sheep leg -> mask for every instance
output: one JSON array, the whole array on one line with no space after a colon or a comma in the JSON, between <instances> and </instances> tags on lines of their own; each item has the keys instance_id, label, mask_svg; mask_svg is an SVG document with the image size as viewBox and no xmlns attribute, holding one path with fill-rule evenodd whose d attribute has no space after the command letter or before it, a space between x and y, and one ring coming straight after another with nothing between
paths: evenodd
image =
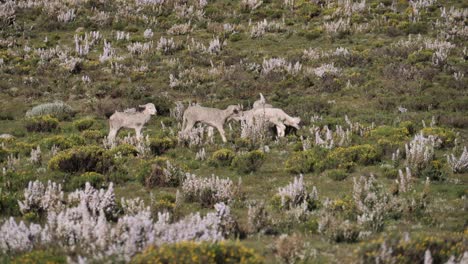
<instances>
[{"instance_id":1,"label":"sheep leg","mask_svg":"<svg viewBox=\"0 0 468 264\"><path fill-rule=\"evenodd\" d=\"M139 141L140 140L142 136L141 137L141 133L142 127L137 127L139 128L135 128L136 137Z\"/></svg>"},{"instance_id":2,"label":"sheep leg","mask_svg":"<svg viewBox=\"0 0 468 264\"><path fill-rule=\"evenodd\" d=\"M113 141L113 139L114 141L116 137L118 133L118 132L120 129L120 127L110 127L110 130L108 135L108 139Z\"/></svg>"},{"instance_id":3,"label":"sheep leg","mask_svg":"<svg viewBox=\"0 0 468 264\"><path fill-rule=\"evenodd\" d=\"M185 128L184 127L183 132L186 136L191 129L192 129L195 124L195 122L191 120L187 120Z\"/></svg>"},{"instance_id":4,"label":"sheep leg","mask_svg":"<svg viewBox=\"0 0 468 264\"><path fill-rule=\"evenodd\" d=\"M224 143L228 142L227 141L226 137L225 136L225 132L223 128L223 126L218 125L216 126L215 126L219 132L221 136Z\"/></svg>"},{"instance_id":5,"label":"sheep leg","mask_svg":"<svg viewBox=\"0 0 468 264\"><path fill-rule=\"evenodd\" d=\"M273 121L275 122L271 122L276 126L278 137L284 137L285 135L285 131L286 127L282 122L278 121Z\"/></svg>"}]
</instances>

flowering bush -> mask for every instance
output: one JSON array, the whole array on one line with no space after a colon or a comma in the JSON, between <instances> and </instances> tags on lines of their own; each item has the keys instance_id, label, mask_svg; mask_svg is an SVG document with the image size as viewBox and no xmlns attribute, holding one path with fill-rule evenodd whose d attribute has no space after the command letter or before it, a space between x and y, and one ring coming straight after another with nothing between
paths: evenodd
<instances>
[{"instance_id":1,"label":"flowering bush","mask_svg":"<svg viewBox=\"0 0 468 264\"><path fill-rule=\"evenodd\" d=\"M186 173L186 178L182 184L182 191L184 196L186 200L191 201L199 201L202 205L206 206L210 206L218 202L228 202L232 201L237 193L238 186L235 186L231 179L221 179L212 175L212 178L201 178L193 174Z\"/></svg>"},{"instance_id":2,"label":"flowering bush","mask_svg":"<svg viewBox=\"0 0 468 264\"><path fill-rule=\"evenodd\" d=\"M167 151L168 150L175 147L177 143L177 139L176 139L172 137L153 137L155 138L150 138L150 144L149 146L152 152L153 153L157 155L161 155Z\"/></svg>"},{"instance_id":3,"label":"flowering bush","mask_svg":"<svg viewBox=\"0 0 468 264\"><path fill-rule=\"evenodd\" d=\"M95 120L91 118L82 118L84 119L80 119L73 122L73 125L77 130L82 131L86 130L92 127L95 122Z\"/></svg>"},{"instance_id":4,"label":"flowering bush","mask_svg":"<svg viewBox=\"0 0 468 264\"><path fill-rule=\"evenodd\" d=\"M281 207L285 209L290 209L302 206L309 210L315 209L318 205L318 194L317 190L314 185L311 193L307 192L303 179L302 173L299 178L295 177L293 182L284 187L280 187L278 190L278 194L281 198Z\"/></svg>"}]
</instances>

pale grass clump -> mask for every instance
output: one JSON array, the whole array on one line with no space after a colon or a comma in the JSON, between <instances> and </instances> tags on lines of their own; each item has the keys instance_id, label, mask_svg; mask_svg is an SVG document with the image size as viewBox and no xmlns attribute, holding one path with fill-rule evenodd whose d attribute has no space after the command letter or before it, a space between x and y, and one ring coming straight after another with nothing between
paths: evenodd
<instances>
[{"instance_id":1,"label":"pale grass clump","mask_svg":"<svg viewBox=\"0 0 468 264\"><path fill-rule=\"evenodd\" d=\"M417 171L425 168L434 157L434 147L436 143L435 139L430 137L426 138L421 134L416 135L412 141L405 145L406 161L406 165Z\"/></svg>"},{"instance_id":2,"label":"pale grass clump","mask_svg":"<svg viewBox=\"0 0 468 264\"><path fill-rule=\"evenodd\" d=\"M345 19L341 18L337 21L325 22L322 27L324 31L325 31L329 34L335 34L343 32L349 31L351 26L349 17L348 19Z\"/></svg>"},{"instance_id":3,"label":"pale grass clump","mask_svg":"<svg viewBox=\"0 0 468 264\"><path fill-rule=\"evenodd\" d=\"M320 146L324 148L331 149L336 146L346 146L350 144L351 140L351 131L348 127L345 131L342 126L336 125L336 131L334 132L326 126L322 129L313 125L309 130L315 137L315 145ZM325 134L322 139L322 135Z\"/></svg>"},{"instance_id":4,"label":"pale grass clump","mask_svg":"<svg viewBox=\"0 0 468 264\"><path fill-rule=\"evenodd\" d=\"M450 167L454 173L462 173L468 170L468 154L467 147L464 147L463 151L459 158L456 158L454 154L447 155L447 162Z\"/></svg>"},{"instance_id":5,"label":"pale grass clump","mask_svg":"<svg viewBox=\"0 0 468 264\"><path fill-rule=\"evenodd\" d=\"M157 50L158 50L165 54L168 54L176 50L177 46L176 45L173 38L169 38L161 37L157 44Z\"/></svg>"},{"instance_id":6,"label":"pale grass clump","mask_svg":"<svg viewBox=\"0 0 468 264\"><path fill-rule=\"evenodd\" d=\"M272 221L271 220L265 206L265 203L262 201L252 201L248 206L248 222L247 220L248 231L251 233L255 233L260 232L266 229L270 223Z\"/></svg>"},{"instance_id":7,"label":"pale grass clump","mask_svg":"<svg viewBox=\"0 0 468 264\"><path fill-rule=\"evenodd\" d=\"M264 1L258 0L242 0L241 3L241 7L244 9L252 11L260 7L263 2Z\"/></svg>"},{"instance_id":8,"label":"pale grass clump","mask_svg":"<svg viewBox=\"0 0 468 264\"><path fill-rule=\"evenodd\" d=\"M30 159L29 159L32 164L39 165L42 163L42 154L40 146L38 145L36 149L31 149Z\"/></svg>"},{"instance_id":9,"label":"pale grass clump","mask_svg":"<svg viewBox=\"0 0 468 264\"><path fill-rule=\"evenodd\" d=\"M171 35L184 35L191 32L191 23L189 20L189 22L181 24L177 24L173 25L170 29L168 29L167 33Z\"/></svg>"},{"instance_id":10,"label":"pale grass clump","mask_svg":"<svg viewBox=\"0 0 468 264\"><path fill-rule=\"evenodd\" d=\"M330 75L338 75L341 73L341 69L334 66L334 63L330 63L332 64L323 64L319 67L311 69L309 67L307 70L308 73L311 73L319 77L319 78L323 78Z\"/></svg>"},{"instance_id":11,"label":"pale grass clump","mask_svg":"<svg viewBox=\"0 0 468 264\"><path fill-rule=\"evenodd\" d=\"M153 42L151 41L149 42L142 43L140 42L135 42L131 44L127 45L127 49L131 54L140 55L146 54L150 52L153 46Z\"/></svg>"},{"instance_id":12,"label":"pale grass clump","mask_svg":"<svg viewBox=\"0 0 468 264\"><path fill-rule=\"evenodd\" d=\"M265 19L262 21L260 21L253 25L250 32L250 37L255 38L262 37L265 33L270 32L279 32L283 30L284 28L284 22L269 22Z\"/></svg>"},{"instance_id":13,"label":"pale grass clump","mask_svg":"<svg viewBox=\"0 0 468 264\"><path fill-rule=\"evenodd\" d=\"M121 31L116 31L116 32L115 36L116 40L124 40L128 41L130 38L130 34L129 32Z\"/></svg>"},{"instance_id":14,"label":"pale grass clump","mask_svg":"<svg viewBox=\"0 0 468 264\"><path fill-rule=\"evenodd\" d=\"M149 39L153 37L154 35L153 31L151 31L153 30L149 28L145 30L143 36L145 37L143 38Z\"/></svg>"},{"instance_id":15,"label":"pale grass clump","mask_svg":"<svg viewBox=\"0 0 468 264\"><path fill-rule=\"evenodd\" d=\"M411 171L407 166L404 174L402 170L400 170L398 171L399 175L399 177L396 181L398 188L399 193L404 193L410 191L412 188L412 178Z\"/></svg>"},{"instance_id":16,"label":"pale grass clump","mask_svg":"<svg viewBox=\"0 0 468 264\"><path fill-rule=\"evenodd\" d=\"M70 22L74 20L76 16L75 11L75 9L69 9L65 11L58 14L57 19L60 22L66 23Z\"/></svg>"},{"instance_id":17,"label":"pale grass clump","mask_svg":"<svg viewBox=\"0 0 468 264\"><path fill-rule=\"evenodd\" d=\"M284 187L278 188L278 194L281 199L281 206L284 208L291 209L302 206L303 204L307 204L313 203L318 200L318 194L317 190L314 185L311 193L308 193L303 179L302 173L299 177L295 177L293 182Z\"/></svg>"},{"instance_id":18,"label":"pale grass clump","mask_svg":"<svg viewBox=\"0 0 468 264\"><path fill-rule=\"evenodd\" d=\"M99 61L102 63L111 60L115 58L116 53L114 48L112 48L111 43L104 39L103 52L99 57Z\"/></svg>"},{"instance_id":19,"label":"pale grass clump","mask_svg":"<svg viewBox=\"0 0 468 264\"><path fill-rule=\"evenodd\" d=\"M235 197L237 193L240 186L235 185L232 180L228 179L222 179L218 177L213 175L209 178L203 178L199 177L194 174L187 173L184 181L182 184L182 192L186 200L191 201L198 201L206 205L210 205L219 202L231 202Z\"/></svg>"},{"instance_id":20,"label":"pale grass clump","mask_svg":"<svg viewBox=\"0 0 468 264\"><path fill-rule=\"evenodd\" d=\"M369 232L375 232L380 231L383 229L385 217L391 213L399 210L399 205L397 200L383 190L383 187L378 184L374 176L371 173L370 177L366 177L362 176L357 179L353 177L353 200L358 211L357 222L363 229Z\"/></svg>"},{"instance_id":21,"label":"pale grass clump","mask_svg":"<svg viewBox=\"0 0 468 264\"><path fill-rule=\"evenodd\" d=\"M29 212L38 212L38 213L50 211L61 211L64 207L64 194L62 190L61 185L50 181L47 182L47 186L37 180L33 182L29 182L28 187L24 191L24 201L18 201L21 213L25 214Z\"/></svg>"},{"instance_id":22,"label":"pale grass clump","mask_svg":"<svg viewBox=\"0 0 468 264\"><path fill-rule=\"evenodd\" d=\"M291 62L287 62L284 58L271 58L269 59L264 59L262 65L262 74L268 74L271 72L281 72L279 73L285 72L294 75L298 74L302 69L302 65L300 62L296 62L295 64Z\"/></svg>"}]
</instances>

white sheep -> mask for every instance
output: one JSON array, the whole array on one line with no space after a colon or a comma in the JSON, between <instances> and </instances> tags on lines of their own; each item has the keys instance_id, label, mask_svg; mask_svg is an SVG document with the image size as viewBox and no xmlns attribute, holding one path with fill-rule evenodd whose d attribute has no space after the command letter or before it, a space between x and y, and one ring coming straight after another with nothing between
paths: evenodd
<instances>
[{"instance_id":1,"label":"white sheep","mask_svg":"<svg viewBox=\"0 0 468 264\"><path fill-rule=\"evenodd\" d=\"M292 117L285 113L282 109L276 108L258 108L242 112L239 117L234 117L233 119L246 122L248 126L252 126L256 122L267 122L267 123L275 126L279 137L285 137L285 132L286 126L291 126L297 129L301 129L299 125L302 120L298 117Z\"/></svg>"},{"instance_id":2,"label":"white sheep","mask_svg":"<svg viewBox=\"0 0 468 264\"><path fill-rule=\"evenodd\" d=\"M197 122L199 122L216 128L219 132L222 138L223 142L227 142L223 126L227 119L232 117L238 115L241 108L237 105L230 105L224 110L213 108L204 107L196 105L195 106L191 106L186 109L183 115L183 119L182 130L184 135L187 135Z\"/></svg>"},{"instance_id":3,"label":"white sheep","mask_svg":"<svg viewBox=\"0 0 468 264\"><path fill-rule=\"evenodd\" d=\"M253 105L253 109L262 108L271 108L274 107L270 104L267 104L265 99L262 93L260 93L260 99L254 102Z\"/></svg>"},{"instance_id":4,"label":"white sheep","mask_svg":"<svg viewBox=\"0 0 468 264\"><path fill-rule=\"evenodd\" d=\"M137 139L141 139L141 131L143 127L150 119L152 115L156 115L157 111L153 103L149 103L144 105L140 105L139 108L145 109L139 113L136 109L128 109L123 112L116 111L109 119L109 127L110 129L108 137L109 140L114 140L118 132L122 128L126 128L135 129Z\"/></svg>"}]
</instances>

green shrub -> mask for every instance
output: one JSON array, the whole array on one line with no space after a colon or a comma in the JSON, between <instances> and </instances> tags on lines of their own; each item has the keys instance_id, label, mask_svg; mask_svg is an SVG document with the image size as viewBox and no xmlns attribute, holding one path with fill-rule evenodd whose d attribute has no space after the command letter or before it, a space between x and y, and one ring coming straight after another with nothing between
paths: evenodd
<instances>
[{"instance_id":1,"label":"green shrub","mask_svg":"<svg viewBox=\"0 0 468 264\"><path fill-rule=\"evenodd\" d=\"M76 176L72 178L71 183L71 189L85 188L86 182L89 182L93 187L98 189L101 188L105 187L106 183L106 179L105 176L99 173L93 172L86 172L78 176Z\"/></svg>"},{"instance_id":2,"label":"green shrub","mask_svg":"<svg viewBox=\"0 0 468 264\"><path fill-rule=\"evenodd\" d=\"M382 174L385 178L390 179L396 179L398 176L398 170L396 169L391 166L381 166Z\"/></svg>"},{"instance_id":3,"label":"green shrub","mask_svg":"<svg viewBox=\"0 0 468 264\"><path fill-rule=\"evenodd\" d=\"M407 128L403 127L379 126L368 133L369 140L376 141L379 146L384 152L386 154L392 153L396 148L401 147L409 140L409 136L410 134Z\"/></svg>"},{"instance_id":4,"label":"green shrub","mask_svg":"<svg viewBox=\"0 0 468 264\"><path fill-rule=\"evenodd\" d=\"M67 263L67 260L65 254L61 255L56 253L51 250L33 250L35 251L28 252L14 258L11 262L13 264L63 264Z\"/></svg>"},{"instance_id":5,"label":"green shrub","mask_svg":"<svg viewBox=\"0 0 468 264\"><path fill-rule=\"evenodd\" d=\"M285 167L288 172L296 174L305 173L323 170L324 166L324 158L327 154L328 150L321 148L316 147L309 150L294 153L286 160Z\"/></svg>"},{"instance_id":6,"label":"green shrub","mask_svg":"<svg viewBox=\"0 0 468 264\"><path fill-rule=\"evenodd\" d=\"M416 132L416 128L415 124L411 121L404 121L399 124L399 127L404 128L406 128L410 135L412 135Z\"/></svg>"},{"instance_id":7,"label":"green shrub","mask_svg":"<svg viewBox=\"0 0 468 264\"><path fill-rule=\"evenodd\" d=\"M10 153L15 155L16 156L20 155L25 156L29 156L32 148L36 148L37 146L37 145L29 143L23 142L15 142L9 151Z\"/></svg>"},{"instance_id":8,"label":"green shrub","mask_svg":"<svg viewBox=\"0 0 468 264\"><path fill-rule=\"evenodd\" d=\"M378 161L380 157L377 150L374 146L367 144L362 145L358 145L349 147L339 147L332 150L330 152L327 156L328 163L333 167L342 167L343 164L346 164L351 162L362 165L369 165L376 161Z\"/></svg>"},{"instance_id":9,"label":"green shrub","mask_svg":"<svg viewBox=\"0 0 468 264\"><path fill-rule=\"evenodd\" d=\"M421 130L421 131L424 136L427 136L431 135L436 137L442 141L442 147L450 147L454 145L456 137L457 136L455 132L446 128L438 127L426 127Z\"/></svg>"},{"instance_id":10,"label":"green shrub","mask_svg":"<svg viewBox=\"0 0 468 264\"><path fill-rule=\"evenodd\" d=\"M466 238L464 238L462 234L454 233L447 235L436 235L432 236L424 235L411 235L409 241L401 236L394 236L386 237L384 240L380 239L370 241L362 244L357 253L362 263L374 263L381 254L382 243L385 242L386 247L392 249L391 251L387 251L386 260L389 263L421 263L424 258L426 250L430 250L433 263L446 263L452 255L458 259L459 259L466 250Z\"/></svg>"},{"instance_id":11,"label":"green shrub","mask_svg":"<svg viewBox=\"0 0 468 264\"><path fill-rule=\"evenodd\" d=\"M231 242L207 243L187 242L180 242L175 244L165 244L157 248L152 246L148 248L141 253L137 255L132 259L131 263L175 263L194 263L217 264L232 264L236 263L243 264L249 264L264 263L264 260L251 249L244 246L238 242L233 243Z\"/></svg>"},{"instance_id":12,"label":"green shrub","mask_svg":"<svg viewBox=\"0 0 468 264\"><path fill-rule=\"evenodd\" d=\"M80 119L73 122L73 125L77 130L82 131L86 130L90 128L94 125L95 121L94 119L88 118L83 118L85 119Z\"/></svg>"},{"instance_id":13,"label":"green shrub","mask_svg":"<svg viewBox=\"0 0 468 264\"><path fill-rule=\"evenodd\" d=\"M221 167L230 166L235 156L235 154L232 150L223 148L223 149L218 150L213 153L210 160L209 161L210 165L217 167Z\"/></svg>"},{"instance_id":14,"label":"green shrub","mask_svg":"<svg viewBox=\"0 0 468 264\"><path fill-rule=\"evenodd\" d=\"M83 130L81 134L83 138L84 138L93 142L101 143L100 140L106 136L106 133L102 131L98 130Z\"/></svg>"},{"instance_id":15,"label":"green shrub","mask_svg":"<svg viewBox=\"0 0 468 264\"><path fill-rule=\"evenodd\" d=\"M55 157L51 158L48 164L48 168L52 170L60 170L60 171L73 173L80 172L87 172L92 171L102 173L106 172L115 164L110 153L104 149L98 146L83 146L81 147L77 147L58 153Z\"/></svg>"},{"instance_id":16,"label":"green shrub","mask_svg":"<svg viewBox=\"0 0 468 264\"><path fill-rule=\"evenodd\" d=\"M16 193L7 193L0 188L0 215L7 216L20 216L21 214L19 208L18 202L19 198Z\"/></svg>"},{"instance_id":17,"label":"green shrub","mask_svg":"<svg viewBox=\"0 0 468 264\"><path fill-rule=\"evenodd\" d=\"M25 126L26 130L30 132L51 132L58 129L59 127L59 120L49 115L45 115L47 116L42 116L34 117L26 119Z\"/></svg>"},{"instance_id":18,"label":"green shrub","mask_svg":"<svg viewBox=\"0 0 468 264\"><path fill-rule=\"evenodd\" d=\"M75 113L73 109L68 105L63 102L59 101L52 103L47 103L36 106L31 109L32 110L27 111L26 116L28 118L34 117L45 116L49 115L57 118L61 120L66 120L73 116L74 116Z\"/></svg>"},{"instance_id":19,"label":"green shrub","mask_svg":"<svg viewBox=\"0 0 468 264\"><path fill-rule=\"evenodd\" d=\"M49 137L42 140L42 143L45 147L50 149L53 145L54 145L62 150L68 149L76 146L80 146L85 144L85 140L80 136L76 135L65 136L61 135L57 135L55 136Z\"/></svg>"},{"instance_id":20,"label":"green shrub","mask_svg":"<svg viewBox=\"0 0 468 264\"><path fill-rule=\"evenodd\" d=\"M238 172L243 173L248 173L253 172L260 168L264 161L265 157L264 153L258 150L253 150L255 151L251 151L244 154L238 155L232 160L232 166L237 169Z\"/></svg>"},{"instance_id":21,"label":"green shrub","mask_svg":"<svg viewBox=\"0 0 468 264\"><path fill-rule=\"evenodd\" d=\"M0 163L1 163L7 160L9 153L9 151L8 150L1 146L0 147Z\"/></svg>"},{"instance_id":22,"label":"green shrub","mask_svg":"<svg viewBox=\"0 0 468 264\"><path fill-rule=\"evenodd\" d=\"M150 138L150 148L152 152L153 153L157 155L161 155L167 151L168 150L175 147L177 143L177 139L170 137L158 137L154 138Z\"/></svg>"},{"instance_id":23,"label":"green shrub","mask_svg":"<svg viewBox=\"0 0 468 264\"><path fill-rule=\"evenodd\" d=\"M130 156L136 156L138 155L138 151L136 147L132 145L124 143L125 144L121 144L109 150L109 152L112 156L116 155L120 155L125 157Z\"/></svg>"},{"instance_id":24,"label":"green shrub","mask_svg":"<svg viewBox=\"0 0 468 264\"><path fill-rule=\"evenodd\" d=\"M327 176L331 179L335 181L341 181L346 179L348 175L347 175L346 171L345 171L341 169L334 169L336 170L331 170L327 172Z\"/></svg>"},{"instance_id":25,"label":"green shrub","mask_svg":"<svg viewBox=\"0 0 468 264\"><path fill-rule=\"evenodd\" d=\"M429 165L424 168L419 172L419 176L424 179L428 178L432 181L442 181L446 179L447 179L447 171L440 160L434 160L429 163Z\"/></svg>"},{"instance_id":26,"label":"green shrub","mask_svg":"<svg viewBox=\"0 0 468 264\"><path fill-rule=\"evenodd\" d=\"M178 187L181 183L186 174L180 168L171 164L167 158L155 158L155 159L148 161L143 162L139 169L137 173L137 178L142 185L148 188L152 188L157 186L166 187Z\"/></svg>"}]
</instances>

